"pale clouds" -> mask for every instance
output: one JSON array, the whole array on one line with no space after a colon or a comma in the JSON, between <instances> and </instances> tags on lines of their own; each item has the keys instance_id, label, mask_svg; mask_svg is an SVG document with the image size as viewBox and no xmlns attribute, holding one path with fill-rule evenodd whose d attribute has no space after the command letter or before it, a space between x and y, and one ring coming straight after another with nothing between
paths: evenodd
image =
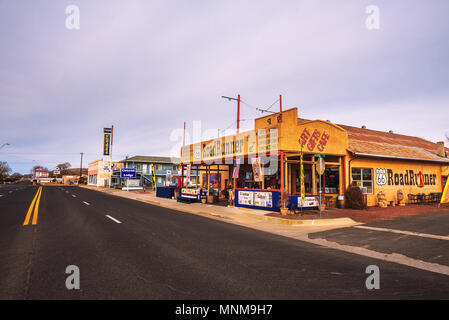
<instances>
[{"instance_id":1,"label":"pale clouds","mask_svg":"<svg viewBox=\"0 0 449 320\"><path fill-rule=\"evenodd\" d=\"M202 120L203 129L225 129L235 121L235 104L219 97L240 93L244 101L255 107L267 107L283 93L285 107L299 107L301 117L315 118L383 130L392 130L433 140L442 140L445 131L449 131L447 111L449 74L448 22L445 15L449 8L447 1L401 1L375 1L381 12L381 30L370 31L365 28L366 8L372 1L200 1L37 1L32 4L9 0L0 2L0 37L3 41L0 56L0 102L2 114L1 139L11 143L11 147L0 151L0 155L12 164L13 169L25 171L37 161L48 166L67 160L78 166L79 152L87 152L87 162L101 157L102 127L114 124L116 129L114 152L117 159L136 154L168 155L174 142L169 139L172 130L181 127L186 120L190 129L193 120ZM75 3L80 7L82 29L70 31L65 28L65 6ZM257 112L245 104L242 108L243 129L250 129Z\"/></svg>"}]
</instances>

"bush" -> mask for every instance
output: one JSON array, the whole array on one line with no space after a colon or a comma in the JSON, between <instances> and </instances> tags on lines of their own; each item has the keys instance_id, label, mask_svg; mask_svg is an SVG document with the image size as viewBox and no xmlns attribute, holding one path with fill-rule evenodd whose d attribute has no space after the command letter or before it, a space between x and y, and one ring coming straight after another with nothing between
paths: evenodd
<instances>
[{"instance_id":1,"label":"bush","mask_svg":"<svg viewBox=\"0 0 449 320\"><path fill-rule=\"evenodd\" d=\"M345 195L345 208L356 209L365 209L367 206L365 200L365 198L361 190L358 186L351 186L346 190Z\"/></svg>"}]
</instances>

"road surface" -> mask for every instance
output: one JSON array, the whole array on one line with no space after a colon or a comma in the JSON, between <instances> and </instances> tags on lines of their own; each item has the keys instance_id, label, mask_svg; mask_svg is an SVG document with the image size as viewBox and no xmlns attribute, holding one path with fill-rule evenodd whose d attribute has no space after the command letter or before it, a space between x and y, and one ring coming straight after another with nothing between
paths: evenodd
<instances>
[{"instance_id":1,"label":"road surface","mask_svg":"<svg viewBox=\"0 0 449 320\"><path fill-rule=\"evenodd\" d=\"M0 187L0 299L7 299L371 299L428 298L447 299L449 295L449 276L336 250L187 213L181 212L74 186L45 186L40 189L25 183ZM380 269L380 290L368 290L364 284L368 276L365 272L368 265L377 265ZM76 265L80 271L80 290L68 290L66 286L66 267ZM33 200L35 199L28 223L24 225Z\"/></svg>"}]
</instances>

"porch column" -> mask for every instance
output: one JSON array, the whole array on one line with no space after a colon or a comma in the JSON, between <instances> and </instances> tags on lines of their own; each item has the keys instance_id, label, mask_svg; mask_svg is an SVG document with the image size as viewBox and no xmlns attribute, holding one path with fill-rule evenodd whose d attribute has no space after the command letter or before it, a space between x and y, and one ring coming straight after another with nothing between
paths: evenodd
<instances>
[{"instance_id":1,"label":"porch column","mask_svg":"<svg viewBox=\"0 0 449 320\"><path fill-rule=\"evenodd\" d=\"M284 154L282 151L280 154L280 159L281 175L281 197L283 196L284 192Z\"/></svg>"}]
</instances>

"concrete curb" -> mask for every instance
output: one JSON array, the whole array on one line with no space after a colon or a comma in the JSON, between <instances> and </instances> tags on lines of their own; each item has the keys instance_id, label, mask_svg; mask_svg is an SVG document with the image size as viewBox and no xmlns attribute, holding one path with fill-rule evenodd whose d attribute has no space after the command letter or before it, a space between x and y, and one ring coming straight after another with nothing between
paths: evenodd
<instances>
[{"instance_id":1,"label":"concrete curb","mask_svg":"<svg viewBox=\"0 0 449 320\"><path fill-rule=\"evenodd\" d=\"M237 212L230 212L225 214L208 211L204 210L192 210L192 208L185 208L168 203L147 199L137 196L126 196L119 193L121 192L111 192L107 190L103 190L98 188L92 188L83 186L83 187L117 196L135 200L166 208L204 216L207 215L216 219L233 220L241 215L245 217L263 222L266 222L285 225L298 226L346 226L360 224L349 218L317 219L297 220L299 219L288 219L281 217L268 216L265 214L272 213L271 211L257 210L258 211L245 208L230 207L239 211Z\"/></svg>"}]
</instances>

